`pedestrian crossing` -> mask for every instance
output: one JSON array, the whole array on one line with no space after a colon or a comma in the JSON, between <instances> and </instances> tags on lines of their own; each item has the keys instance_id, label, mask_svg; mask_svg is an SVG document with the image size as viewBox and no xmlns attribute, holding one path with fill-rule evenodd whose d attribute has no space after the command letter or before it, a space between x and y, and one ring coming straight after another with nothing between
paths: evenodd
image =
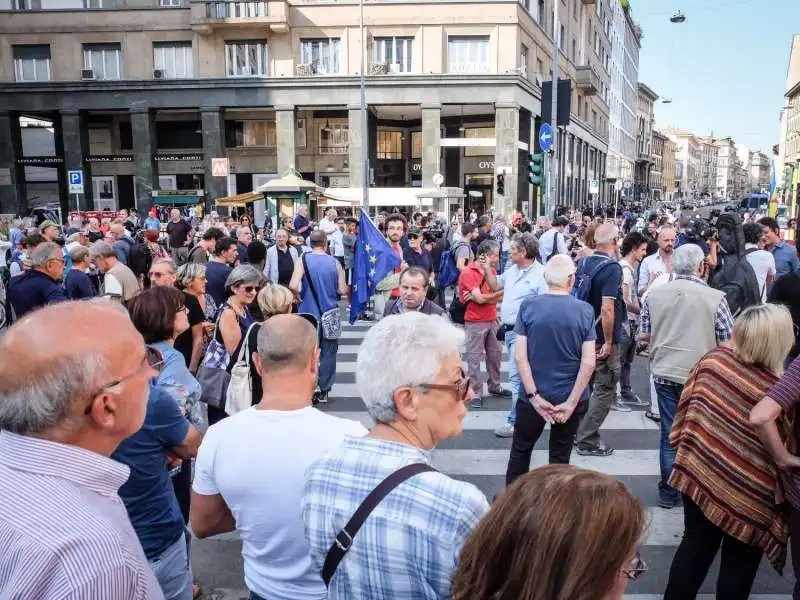
<instances>
[{"instance_id":1,"label":"pedestrian crossing","mask_svg":"<svg viewBox=\"0 0 800 600\"><path fill-rule=\"evenodd\" d=\"M573 452L570 463L585 468L594 469L612 476L624 483L646 506L648 527L639 551L649 567L648 572L629 585L626 600L660 600L665 589L671 563L683 530L683 514L681 509L666 510L657 507L657 483L659 479L659 430L657 425L644 417L644 409L630 412L611 412L601 431L604 442L616 450L610 457L583 457ZM511 400L485 395L483 409L470 408L464 420L462 436L446 440L432 453L434 465L443 472L476 485L490 500L503 490L511 440L496 437L493 430L505 424ZM373 425L359 397L355 382L355 364L358 346L371 325L359 322L354 325L345 325L337 357L337 372L329 403L319 408L340 417L359 421L368 428ZM764 560L750 598L757 600L790 600L794 580L791 568L787 567L782 578ZM639 362L633 366L633 390L642 398L649 398L649 384L645 362ZM547 428L534 449L531 469L547 464L549 432ZM702 600L710 600L713 596L718 568L717 558L698 597ZM504 348L501 372L504 384L508 385L508 362ZM212 596L219 600L246 597L246 591L239 597L240 589L236 589L225 595ZM232 543L238 536L232 534L216 540Z\"/></svg>"}]
</instances>

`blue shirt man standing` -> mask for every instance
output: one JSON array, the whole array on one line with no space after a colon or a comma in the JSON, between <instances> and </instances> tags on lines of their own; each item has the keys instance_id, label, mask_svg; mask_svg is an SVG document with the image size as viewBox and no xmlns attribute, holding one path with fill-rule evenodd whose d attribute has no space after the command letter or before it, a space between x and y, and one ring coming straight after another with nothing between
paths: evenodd
<instances>
[{"instance_id":1,"label":"blue shirt man standing","mask_svg":"<svg viewBox=\"0 0 800 600\"><path fill-rule=\"evenodd\" d=\"M776 220L771 217L765 217L759 220L763 228L767 247L772 253L774 257L776 266L776 273L775 280L786 274L800 271L800 261L797 254L796 248L788 244L780 238L780 229Z\"/></svg>"}]
</instances>

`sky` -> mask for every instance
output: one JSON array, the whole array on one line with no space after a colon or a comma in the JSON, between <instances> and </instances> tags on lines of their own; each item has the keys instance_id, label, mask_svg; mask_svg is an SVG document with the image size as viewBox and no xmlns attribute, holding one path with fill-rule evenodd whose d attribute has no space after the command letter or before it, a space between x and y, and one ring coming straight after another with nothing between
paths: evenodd
<instances>
[{"instance_id":1,"label":"sky","mask_svg":"<svg viewBox=\"0 0 800 600\"><path fill-rule=\"evenodd\" d=\"M656 126L660 128L675 126L700 135L713 135L718 138L728 137L755 150L771 153L772 146L778 143L780 134L779 117L784 98L791 40L794 34L800 34L800 0L631 0L632 16L642 27L644 33L639 64L639 81L647 85L662 98L672 98L672 103L657 102L655 110ZM686 17L684 24L672 24L669 19L679 9Z\"/></svg>"}]
</instances>

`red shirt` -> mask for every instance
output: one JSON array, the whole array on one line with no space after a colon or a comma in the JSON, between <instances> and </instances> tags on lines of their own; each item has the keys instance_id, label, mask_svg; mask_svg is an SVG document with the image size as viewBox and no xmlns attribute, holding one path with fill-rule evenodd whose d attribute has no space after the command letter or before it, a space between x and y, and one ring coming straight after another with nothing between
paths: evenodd
<instances>
[{"instance_id":1,"label":"red shirt","mask_svg":"<svg viewBox=\"0 0 800 600\"><path fill-rule=\"evenodd\" d=\"M482 270L476 261L472 261L461 273L459 277L459 291L462 302L464 301L464 294L476 288L480 285L480 290L482 294L488 294L492 292L485 280L485 276ZM496 303L479 304L475 302L466 302L465 321L476 322L489 322L496 321L497 317L497 307Z\"/></svg>"}]
</instances>

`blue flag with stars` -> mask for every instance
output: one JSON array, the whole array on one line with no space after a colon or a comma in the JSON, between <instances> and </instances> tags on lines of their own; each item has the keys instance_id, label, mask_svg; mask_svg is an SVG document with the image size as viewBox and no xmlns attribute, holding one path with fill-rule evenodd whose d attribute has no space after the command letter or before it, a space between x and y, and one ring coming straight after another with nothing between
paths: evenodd
<instances>
[{"instance_id":1,"label":"blue flag with stars","mask_svg":"<svg viewBox=\"0 0 800 600\"><path fill-rule=\"evenodd\" d=\"M367 215L365 211L361 211L357 241L354 253L354 262L352 282L352 295L349 320L352 325L365 309L369 298L373 295L377 284L400 264L401 259L394 251Z\"/></svg>"}]
</instances>

